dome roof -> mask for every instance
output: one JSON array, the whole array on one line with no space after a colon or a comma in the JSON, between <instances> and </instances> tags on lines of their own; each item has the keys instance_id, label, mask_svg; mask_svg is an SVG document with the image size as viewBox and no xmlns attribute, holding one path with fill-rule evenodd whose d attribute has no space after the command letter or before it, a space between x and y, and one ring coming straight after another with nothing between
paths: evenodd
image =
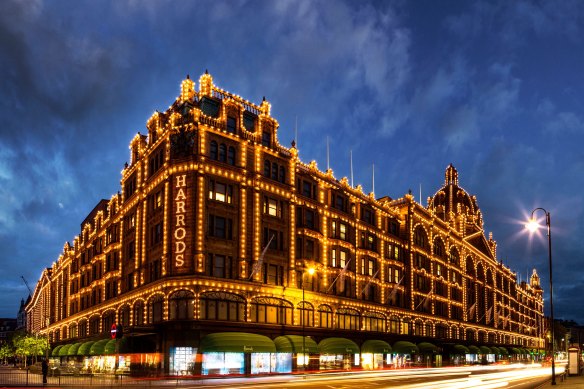
<instances>
[{"instance_id":1,"label":"dome roof","mask_svg":"<svg viewBox=\"0 0 584 389\"><path fill-rule=\"evenodd\" d=\"M429 202L428 208L433 211L438 217L447 222L457 218L457 217L464 216L466 220L467 228L482 230L483 226L482 215L477 203L476 197L470 194L459 185L458 178L458 172L451 163L446 169L444 186L437 191Z\"/></svg>"}]
</instances>

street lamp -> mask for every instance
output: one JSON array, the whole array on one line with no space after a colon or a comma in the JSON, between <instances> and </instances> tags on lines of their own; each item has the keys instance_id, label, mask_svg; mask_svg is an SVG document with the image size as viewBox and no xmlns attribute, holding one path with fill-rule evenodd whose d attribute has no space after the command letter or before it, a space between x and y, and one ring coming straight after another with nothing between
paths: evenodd
<instances>
[{"instance_id":1,"label":"street lamp","mask_svg":"<svg viewBox=\"0 0 584 389\"><path fill-rule=\"evenodd\" d=\"M303 272L301 281L302 291L302 309L301 313L302 335L302 361L303 371L305 371L306 367L305 343L305 295L304 276ZM315 271L315 268L311 267L306 270L306 272L310 276L314 275Z\"/></svg>"},{"instance_id":2,"label":"street lamp","mask_svg":"<svg viewBox=\"0 0 584 389\"><path fill-rule=\"evenodd\" d=\"M551 341L552 351L552 380L551 385L556 385L555 368L555 329L554 320L553 297L553 289L552 266L552 257L551 234L551 222L550 213L542 208L535 208L531 213L531 217L525 227L534 233L540 226L534 215L539 210L544 212L546 219L548 242L549 268L550 299L551 327L551 335L552 343Z\"/></svg>"}]
</instances>

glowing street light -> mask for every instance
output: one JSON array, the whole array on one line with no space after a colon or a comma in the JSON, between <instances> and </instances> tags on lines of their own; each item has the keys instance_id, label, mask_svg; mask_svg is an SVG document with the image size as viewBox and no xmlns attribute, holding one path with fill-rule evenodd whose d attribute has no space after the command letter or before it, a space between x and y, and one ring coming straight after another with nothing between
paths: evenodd
<instances>
[{"instance_id":1,"label":"glowing street light","mask_svg":"<svg viewBox=\"0 0 584 389\"><path fill-rule=\"evenodd\" d=\"M540 210L544 212L546 219L548 242L549 270L550 296L551 329L552 363L552 380L551 385L556 385L555 372L555 329L554 320L553 297L553 289L552 266L552 257L551 234L551 222L550 213L542 208L536 208L531 212L531 217L525 226L532 233L538 230L540 226L538 222L534 216L536 211Z\"/></svg>"},{"instance_id":2,"label":"glowing street light","mask_svg":"<svg viewBox=\"0 0 584 389\"><path fill-rule=\"evenodd\" d=\"M301 281L302 289L302 311L301 315L302 331L302 361L303 371L305 371L306 367L305 339L305 315L306 311L305 306L305 295L304 276L303 272ZM315 267L311 267L306 270L306 273L310 276L314 275L316 271Z\"/></svg>"}]
</instances>

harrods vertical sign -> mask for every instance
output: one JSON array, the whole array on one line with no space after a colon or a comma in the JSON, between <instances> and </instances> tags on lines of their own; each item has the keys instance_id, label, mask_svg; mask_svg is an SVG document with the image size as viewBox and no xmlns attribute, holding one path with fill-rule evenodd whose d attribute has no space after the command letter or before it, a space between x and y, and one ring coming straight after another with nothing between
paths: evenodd
<instances>
[{"instance_id":1,"label":"harrods vertical sign","mask_svg":"<svg viewBox=\"0 0 584 389\"><path fill-rule=\"evenodd\" d=\"M186 172L172 176L172 195L171 199L172 207L172 213L170 229L171 243L171 265L173 274L187 274L193 272L192 253L193 231L193 217L194 213L193 200L193 180Z\"/></svg>"}]
</instances>

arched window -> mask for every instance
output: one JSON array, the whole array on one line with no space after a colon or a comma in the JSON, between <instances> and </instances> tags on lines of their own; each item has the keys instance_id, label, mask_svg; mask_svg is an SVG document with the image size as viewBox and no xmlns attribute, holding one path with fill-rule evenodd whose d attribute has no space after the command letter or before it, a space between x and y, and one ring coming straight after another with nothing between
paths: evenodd
<instances>
[{"instance_id":1,"label":"arched window","mask_svg":"<svg viewBox=\"0 0 584 389\"><path fill-rule=\"evenodd\" d=\"M339 308L336 312L336 316L337 328L340 329L355 330L359 330L359 316L360 318L359 312L353 309L345 308Z\"/></svg>"},{"instance_id":2,"label":"arched window","mask_svg":"<svg viewBox=\"0 0 584 389\"><path fill-rule=\"evenodd\" d=\"M79 322L78 329L78 336L81 337L86 337L88 334L88 324L87 320L82 320Z\"/></svg>"},{"instance_id":3,"label":"arched window","mask_svg":"<svg viewBox=\"0 0 584 389\"><path fill-rule=\"evenodd\" d=\"M270 161L266 160L264 162L264 176L270 178L271 170L271 165Z\"/></svg>"},{"instance_id":4,"label":"arched window","mask_svg":"<svg viewBox=\"0 0 584 389\"><path fill-rule=\"evenodd\" d=\"M284 300L275 298L260 297L255 299L252 303L250 313L252 322L269 324L292 325L292 304Z\"/></svg>"},{"instance_id":5,"label":"arched window","mask_svg":"<svg viewBox=\"0 0 584 389\"><path fill-rule=\"evenodd\" d=\"M164 297L161 295L157 295L150 300L149 305L149 323L160 323L163 319L163 309Z\"/></svg>"},{"instance_id":6,"label":"arched window","mask_svg":"<svg viewBox=\"0 0 584 389\"><path fill-rule=\"evenodd\" d=\"M226 145L222 143L219 146L219 161L224 162L228 161L227 160L226 156L227 150Z\"/></svg>"},{"instance_id":7,"label":"arched window","mask_svg":"<svg viewBox=\"0 0 584 389\"><path fill-rule=\"evenodd\" d=\"M415 336L423 336L423 322L420 320L416 320L413 324L413 332Z\"/></svg>"},{"instance_id":8,"label":"arched window","mask_svg":"<svg viewBox=\"0 0 584 389\"><path fill-rule=\"evenodd\" d=\"M400 330L400 320L398 316L391 316L389 320L389 332L393 334L399 334Z\"/></svg>"},{"instance_id":9,"label":"arched window","mask_svg":"<svg viewBox=\"0 0 584 389\"><path fill-rule=\"evenodd\" d=\"M95 316L89 319L89 335L95 335L100 333L100 318L99 316Z\"/></svg>"},{"instance_id":10,"label":"arched window","mask_svg":"<svg viewBox=\"0 0 584 389\"><path fill-rule=\"evenodd\" d=\"M452 248L450 251L449 260L450 264L454 266L459 267L460 265L460 258L458 252L455 248Z\"/></svg>"},{"instance_id":11,"label":"arched window","mask_svg":"<svg viewBox=\"0 0 584 389\"><path fill-rule=\"evenodd\" d=\"M386 318L383 314L375 312L366 312L363 316L363 326L365 331L369 331L386 332Z\"/></svg>"},{"instance_id":12,"label":"arched window","mask_svg":"<svg viewBox=\"0 0 584 389\"><path fill-rule=\"evenodd\" d=\"M130 306L128 305L124 305L119 311L119 323L126 327L130 325Z\"/></svg>"},{"instance_id":13,"label":"arched window","mask_svg":"<svg viewBox=\"0 0 584 389\"><path fill-rule=\"evenodd\" d=\"M427 248L427 237L424 229L420 226L416 228L414 236L414 244L422 248Z\"/></svg>"},{"instance_id":14,"label":"arched window","mask_svg":"<svg viewBox=\"0 0 584 389\"><path fill-rule=\"evenodd\" d=\"M411 320L408 318L404 318L402 322L401 330L401 334L404 335L410 335L411 333Z\"/></svg>"},{"instance_id":15,"label":"arched window","mask_svg":"<svg viewBox=\"0 0 584 389\"><path fill-rule=\"evenodd\" d=\"M236 162L236 155L235 148L232 146L231 145L228 149L228 153L227 160L228 164L235 166Z\"/></svg>"},{"instance_id":16,"label":"arched window","mask_svg":"<svg viewBox=\"0 0 584 389\"><path fill-rule=\"evenodd\" d=\"M433 335L433 323L428 321L428 322L425 323L424 328L424 335L427 337L432 337Z\"/></svg>"},{"instance_id":17,"label":"arched window","mask_svg":"<svg viewBox=\"0 0 584 389\"><path fill-rule=\"evenodd\" d=\"M144 325L145 322L144 317L144 305L142 301L137 301L134 306L133 319L133 325L136 326L140 326Z\"/></svg>"},{"instance_id":18,"label":"arched window","mask_svg":"<svg viewBox=\"0 0 584 389\"><path fill-rule=\"evenodd\" d=\"M170 320L188 320L194 318L194 295L191 291L182 290L173 293L169 300L169 308Z\"/></svg>"},{"instance_id":19,"label":"arched window","mask_svg":"<svg viewBox=\"0 0 584 389\"><path fill-rule=\"evenodd\" d=\"M323 328L332 328L333 324L333 314L332 309L330 306L326 305L321 305L318 307L319 317L319 326Z\"/></svg>"},{"instance_id":20,"label":"arched window","mask_svg":"<svg viewBox=\"0 0 584 389\"><path fill-rule=\"evenodd\" d=\"M278 164L274 163L273 162L271 167L272 169L272 173L271 177L273 180L277 180L278 178L278 172L279 172L278 168Z\"/></svg>"},{"instance_id":21,"label":"arched window","mask_svg":"<svg viewBox=\"0 0 584 389\"><path fill-rule=\"evenodd\" d=\"M439 338L443 339L448 338L448 327L443 324L437 324L435 328L436 333L434 337Z\"/></svg>"},{"instance_id":22,"label":"arched window","mask_svg":"<svg viewBox=\"0 0 584 389\"><path fill-rule=\"evenodd\" d=\"M305 301L303 301L298 305L298 309L300 314L300 321L299 323L301 326L310 327L314 326L314 309L313 305Z\"/></svg>"},{"instance_id":23,"label":"arched window","mask_svg":"<svg viewBox=\"0 0 584 389\"><path fill-rule=\"evenodd\" d=\"M111 329L112 325L116 323L116 316L115 311L112 310L107 312L103 314L102 318L102 322L103 326L102 327L102 331L105 333L109 333Z\"/></svg>"},{"instance_id":24,"label":"arched window","mask_svg":"<svg viewBox=\"0 0 584 389\"><path fill-rule=\"evenodd\" d=\"M209 157L213 160L217 160L218 158L218 146L217 142L213 140L213 141L210 142L210 146Z\"/></svg>"},{"instance_id":25,"label":"arched window","mask_svg":"<svg viewBox=\"0 0 584 389\"><path fill-rule=\"evenodd\" d=\"M469 341L476 341L475 336L475 332L473 330L469 329L467 329L466 332L466 340Z\"/></svg>"},{"instance_id":26,"label":"arched window","mask_svg":"<svg viewBox=\"0 0 584 389\"><path fill-rule=\"evenodd\" d=\"M441 239L437 238L434 241L433 250L434 256L438 257L439 258L444 258L445 248L444 250L444 245Z\"/></svg>"},{"instance_id":27,"label":"arched window","mask_svg":"<svg viewBox=\"0 0 584 389\"><path fill-rule=\"evenodd\" d=\"M69 325L69 338L76 338L78 335L78 327L76 323L73 323Z\"/></svg>"},{"instance_id":28,"label":"arched window","mask_svg":"<svg viewBox=\"0 0 584 389\"><path fill-rule=\"evenodd\" d=\"M246 303L245 299L238 295L224 292L207 292L201 294L200 301L200 318L203 320L214 320L237 321L241 322L245 320L245 315Z\"/></svg>"}]
</instances>

